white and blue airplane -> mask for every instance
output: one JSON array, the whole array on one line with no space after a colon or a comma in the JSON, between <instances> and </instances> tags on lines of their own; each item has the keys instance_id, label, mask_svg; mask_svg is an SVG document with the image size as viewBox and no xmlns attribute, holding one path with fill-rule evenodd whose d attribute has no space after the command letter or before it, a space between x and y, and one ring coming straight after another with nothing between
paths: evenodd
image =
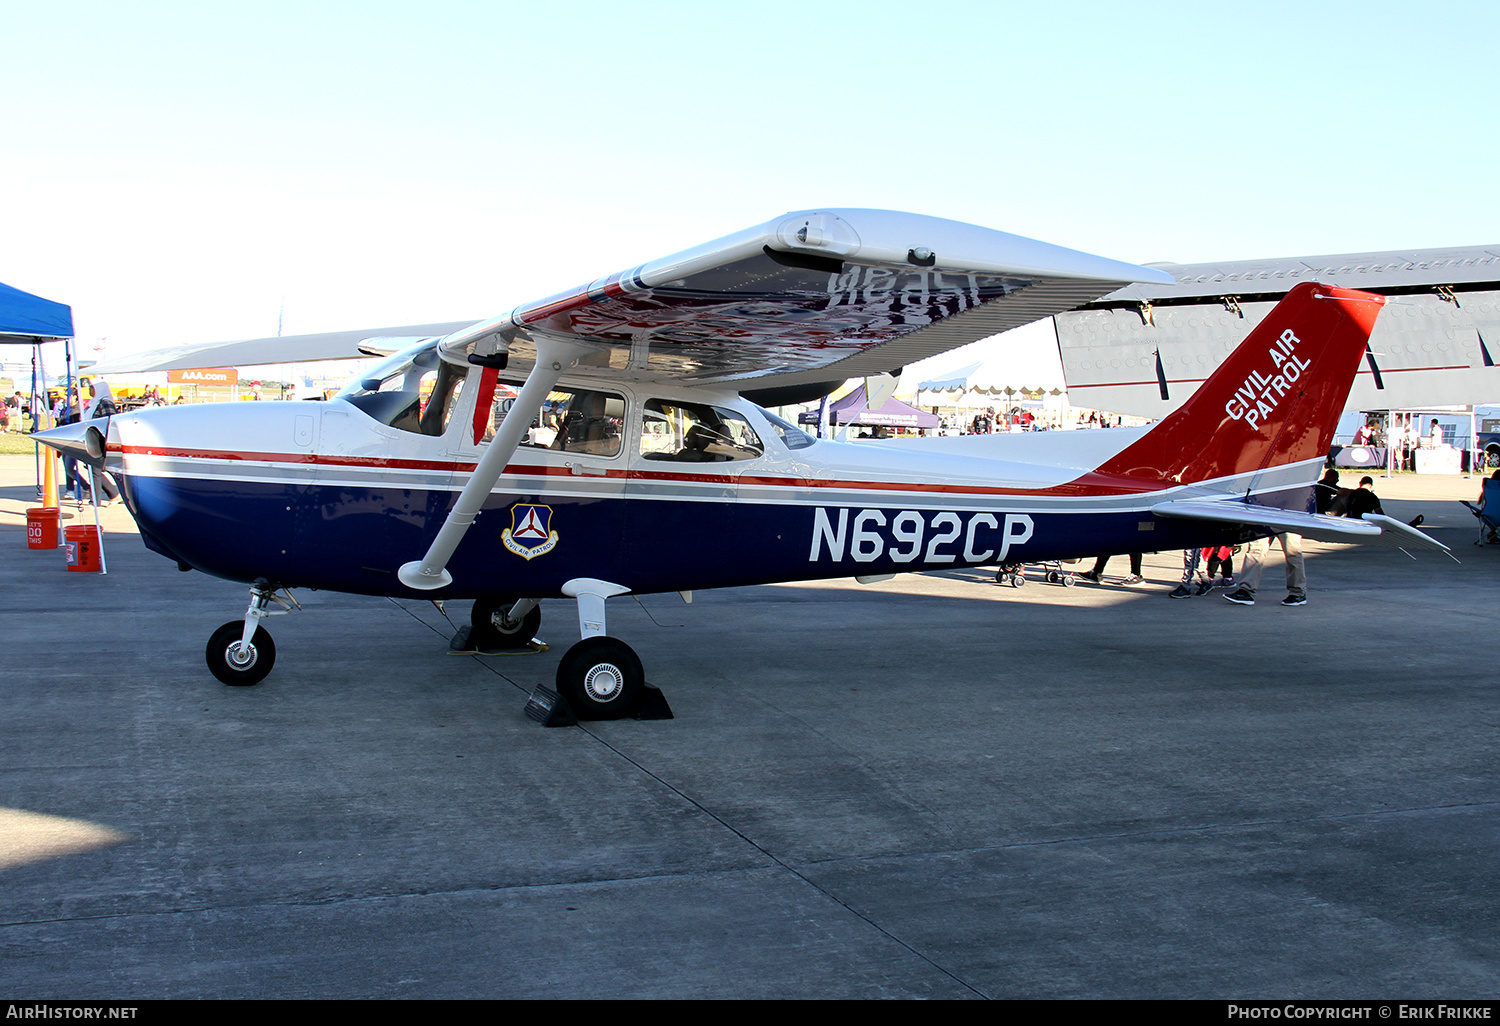
<instances>
[{"instance_id":1,"label":"white and blue airplane","mask_svg":"<svg viewBox=\"0 0 1500 1026\"><path fill-rule=\"evenodd\" d=\"M1129 282L1170 282L1167 274L953 221L874 210L828 209L793 214L405 348L325 402L264 402L158 408L52 429L36 438L113 473L147 546L186 567L250 585L249 609L211 635L206 661L225 684L256 684L271 670L276 648L261 621L300 587L409 598L473 599L473 639L482 647L527 645L537 629L542 599L575 599L582 639L560 658L557 688L580 718L625 716L642 700L645 674L632 648L606 632L606 601L615 596L818 579L885 575L1232 543L1280 531L1352 541L1390 531L1420 543L1439 544L1390 518L1357 521L1311 514L1311 492L1383 301L1379 295L1310 283L1297 286L1183 406L1150 428L975 436L871 444L815 439L764 408L824 395L844 379L871 376L1095 299Z\"/></svg>"}]
</instances>

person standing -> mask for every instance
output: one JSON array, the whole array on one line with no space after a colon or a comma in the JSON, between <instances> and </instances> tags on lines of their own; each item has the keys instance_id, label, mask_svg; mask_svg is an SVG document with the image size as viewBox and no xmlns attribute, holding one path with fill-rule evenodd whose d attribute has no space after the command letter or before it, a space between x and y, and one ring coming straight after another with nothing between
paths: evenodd
<instances>
[{"instance_id":1,"label":"person standing","mask_svg":"<svg viewBox=\"0 0 1500 1026\"><path fill-rule=\"evenodd\" d=\"M1143 554L1136 552L1129 554L1130 574L1119 583L1125 586L1136 586L1144 583L1144 578L1141 573ZM1078 575L1080 579L1096 584L1101 584L1103 572L1112 556L1099 556L1092 570Z\"/></svg>"},{"instance_id":2,"label":"person standing","mask_svg":"<svg viewBox=\"0 0 1500 1026\"><path fill-rule=\"evenodd\" d=\"M1201 566L1204 550L1196 547L1184 550L1184 569L1181 584L1167 595L1175 599L1207 594L1212 588L1212 583L1201 570Z\"/></svg>"},{"instance_id":3,"label":"person standing","mask_svg":"<svg viewBox=\"0 0 1500 1026\"><path fill-rule=\"evenodd\" d=\"M83 419L102 419L118 414L118 407L113 397L111 387L105 382L100 380L90 385L91 400ZM101 503L99 494L91 497L97 505L107 507L114 504L120 497L119 488L110 474L101 467L96 470L91 470L90 479L104 498ZM100 429L107 433L107 426Z\"/></svg>"},{"instance_id":4,"label":"person standing","mask_svg":"<svg viewBox=\"0 0 1500 1026\"><path fill-rule=\"evenodd\" d=\"M1340 484L1338 471L1331 467L1326 470L1322 479L1314 486L1315 504L1315 512L1319 514L1329 514L1340 493Z\"/></svg>"},{"instance_id":5,"label":"person standing","mask_svg":"<svg viewBox=\"0 0 1500 1026\"><path fill-rule=\"evenodd\" d=\"M1281 604L1285 606L1300 606L1306 604L1306 576L1301 535L1285 532L1274 536L1281 546L1286 564L1286 580L1288 593ZM1251 543L1242 564L1238 589L1224 596L1228 602L1244 605L1253 605L1271 540L1270 538L1260 538Z\"/></svg>"},{"instance_id":6,"label":"person standing","mask_svg":"<svg viewBox=\"0 0 1500 1026\"><path fill-rule=\"evenodd\" d=\"M1234 546L1227 545L1203 549L1203 557L1206 562L1206 577L1210 586L1229 587L1234 584L1233 563ZM1206 593L1200 589L1200 594Z\"/></svg>"}]
</instances>

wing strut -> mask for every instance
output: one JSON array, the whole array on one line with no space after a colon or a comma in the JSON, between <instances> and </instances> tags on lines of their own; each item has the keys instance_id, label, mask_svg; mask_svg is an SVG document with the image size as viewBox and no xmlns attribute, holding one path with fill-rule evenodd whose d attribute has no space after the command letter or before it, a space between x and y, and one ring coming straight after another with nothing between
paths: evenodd
<instances>
[{"instance_id":1,"label":"wing strut","mask_svg":"<svg viewBox=\"0 0 1500 1026\"><path fill-rule=\"evenodd\" d=\"M564 372L592 350L583 345L541 336L536 338L537 360L491 443L480 459L453 508L422 559L401 565L397 575L402 584L415 590L436 590L452 583L452 576L446 570L446 565L518 447L524 432L534 423L550 391Z\"/></svg>"}]
</instances>

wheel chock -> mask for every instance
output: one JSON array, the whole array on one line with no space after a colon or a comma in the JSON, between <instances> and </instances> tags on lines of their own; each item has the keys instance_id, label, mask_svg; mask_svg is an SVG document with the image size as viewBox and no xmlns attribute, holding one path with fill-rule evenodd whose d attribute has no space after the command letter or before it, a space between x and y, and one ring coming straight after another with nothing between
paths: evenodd
<instances>
[{"instance_id":1,"label":"wheel chock","mask_svg":"<svg viewBox=\"0 0 1500 1026\"><path fill-rule=\"evenodd\" d=\"M525 709L527 716L545 727L559 727L576 725L578 721L566 699L554 691L544 686L539 686L531 694Z\"/></svg>"},{"instance_id":2,"label":"wheel chock","mask_svg":"<svg viewBox=\"0 0 1500 1026\"><path fill-rule=\"evenodd\" d=\"M480 647L474 637L474 632L471 626L466 625L459 628L451 640L447 655L466 656L502 656L522 654L532 654L549 651L550 645L535 638L518 647Z\"/></svg>"},{"instance_id":3,"label":"wheel chock","mask_svg":"<svg viewBox=\"0 0 1500 1026\"><path fill-rule=\"evenodd\" d=\"M458 628L450 643L449 654L476 654L476 646L471 638L472 627L467 624Z\"/></svg>"},{"instance_id":4,"label":"wheel chock","mask_svg":"<svg viewBox=\"0 0 1500 1026\"><path fill-rule=\"evenodd\" d=\"M555 691L544 686L538 686L530 695L525 710L527 716L545 727L575 726L579 721L566 699ZM649 683L644 686L642 697L629 717L638 720L667 720L676 718L661 691Z\"/></svg>"},{"instance_id":5,"label":"wheel chock","mask_svg":"<svg viewBox=\"0 0 1500 1026\"><path fill-rule=\"evenodd\" d=\"M662 692L653 685L645 683L639 703L632 715L635 720L660 720L675 719L674 715Z\"/></svg>"}]
</instances>

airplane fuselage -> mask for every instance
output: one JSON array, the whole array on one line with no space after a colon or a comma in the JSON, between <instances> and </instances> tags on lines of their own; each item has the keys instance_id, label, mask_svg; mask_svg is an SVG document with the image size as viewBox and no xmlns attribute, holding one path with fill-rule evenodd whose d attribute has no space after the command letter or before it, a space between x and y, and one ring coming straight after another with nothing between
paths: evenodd
<instances>
[{"instance_id":1,"label":"airplane fuselage","mask_svg":"<svg viewBox=\"0 0 1500 1026\"><path fill-rule=\"evenodd\" d=\"M480 391L476 367L440 433L422 433L382 422L354 397L324 402L260 402L159 409L112 418L107 459L148 546L194 568L228 579L371 594L458 598L491 595L551 597L574 577L603 577L640 593L947 569L1234 542L1247 531L1154 517L1149 506L1174 498L1244 493L1243 482L1229 479L1186 486L1092 479L1088 471L1141 435L1124 429L876 442L811 441L735 394L568 379L571 390L608 389L610 439L570 444L545 434L518 449L450 563L453 584L433 592L414 592L396 580L397 568L429 545L483 449L473 443L473 396ZM671 453L670 421L654 411L711 408L743 419L758 445L715 454ZM1295 466L1259 489L1305 490L1316 468Z\"/></svg>"}]
</instances>

